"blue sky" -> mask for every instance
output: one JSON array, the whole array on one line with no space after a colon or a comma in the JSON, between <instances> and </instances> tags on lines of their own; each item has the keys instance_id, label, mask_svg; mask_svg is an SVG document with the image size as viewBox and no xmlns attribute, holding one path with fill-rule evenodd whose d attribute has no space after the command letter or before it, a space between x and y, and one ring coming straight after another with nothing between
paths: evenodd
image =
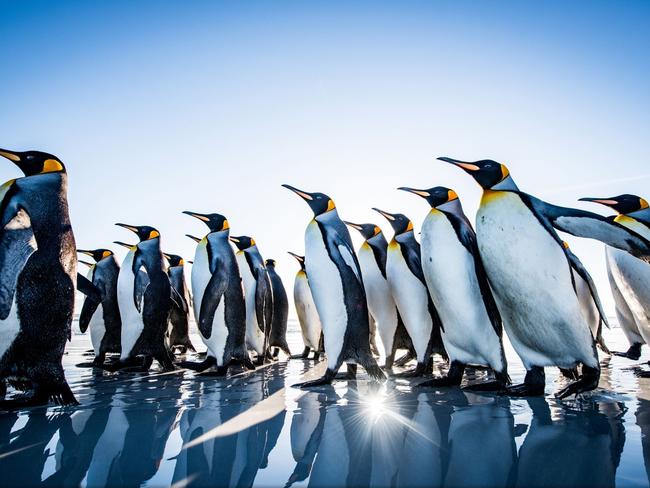
<instances>
[{"instance_id":1,"label":"blue sky","mask_svg":"<svg viewBox=\"0 0 650 488\"><path fill-rule=\"evenodd\" d=\"M183 210L225 213L234 233L255 236L264 257L274 257L290 291L296 266L286 250L302 252L303 229L310 217L308 206L279 185L285 183L332 195L344 219L380 222L371 206L410 214L418 228L427 210L422 200L394 190L398 186L449 186L457 190L472 221L481 191L464 173L434 160L442 155L468 159L494 158L507 164L521 189L556 203L600 210L574 202L578 197L633 192L648 197L650 129L649 90L650 4L646 2L369 2L91 2L0 1L0 58L3 68L0 83L0 146L18 150L39 149L59 155L69 168L71 216L79 247L98 247L134 237L113 225L115 221L156 226L162 233L165 250L192 258L194 245L183 234L204 234L203 224L179 213ZM595 276L605 302L611 307L601 244L571 239L572 246ZM18 176L8 161L0 166L0 181Z\"/></svg>"}]
</instances>

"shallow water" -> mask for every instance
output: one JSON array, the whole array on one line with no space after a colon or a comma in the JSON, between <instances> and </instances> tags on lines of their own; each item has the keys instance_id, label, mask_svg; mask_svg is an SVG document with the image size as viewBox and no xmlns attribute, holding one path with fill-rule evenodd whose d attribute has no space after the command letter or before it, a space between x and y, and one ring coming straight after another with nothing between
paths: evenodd
<instances>
[{"instance_id":1,"label":"shallow water","mask_svg":"<svg viewBox=\"0 0 650 488\"><path fill-rule=\"evenodd\" d=\"M282 361L256 371L222 379L185 372L138 374L113 374L74 367L90 358L83 354L90 347L89 336L75 335L64 359L67 377L81 405L73 408L54 407L0 414L0 486L288 486L523 486L648 486L650 459L650 379L636 378L634 366L644 365L650 356L646 350L640 361L601 355L602 375L599 389L578 399L558 401L552 395L565 382L548 368L546 398L512 400L488 394L469 394L458 389L414 390L408 380L395 379L375 388L361 376L358 382L344 382L306 392L289 387L305 375L320 375L325 365L302 360ZM611 349L622 350L628 346L619 328L604 333ZM524 369L508 345L510 374L514 382L523 380ZM288 339L294 353L303 348L294 323Z\"/></svg>"}]
</instances>

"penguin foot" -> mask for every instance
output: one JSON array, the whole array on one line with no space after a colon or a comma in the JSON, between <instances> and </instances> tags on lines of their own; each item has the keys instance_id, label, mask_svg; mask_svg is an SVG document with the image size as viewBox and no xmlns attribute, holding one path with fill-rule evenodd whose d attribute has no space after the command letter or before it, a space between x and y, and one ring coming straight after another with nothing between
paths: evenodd
<instances>
[{"instance_id":1,"label":"penguin foot","mask_svg":"<svg viewBox=\"0 0 650 488\"><path fill-rule=\"evenodd\" d=\"M96 368L101 368L102 364L100 363L96 363L94 360L93 362L89 362L79 363L75 365L76 367L81 368L93 368L98 367Z\"/></svg>"},{"instance_id":2,"label":"penguin foot","mask_svg":"<svg viewBox=\"0 0 650 488\"><path fill-rule=\"evenodd\" d=\"M325 385L330 385L335 378L336 374L333 370L327 369L325 375L318 379L292 385L292 387L301 389Z\"/></svg>"},{"instance_id":3,"label":"penguin foot","mask_svg":"<svg viewBox=\"0 0 650 488\"><path fill-rule=\"evenodd\" d=\"M417 385L417 387L425 387L429 386L434 387L443 387L460 386L465 371L466 365L460 361L454 360L451 364L446 376L429 380Z\"/></svg>"},{"instance_id":4,"label":"penguin foot","mask_svg":"<svg viewBox=\"0 0 650 488\"><path fill-rule=\"evenodd\" d=\"M335 375L334 379L341 380L355 380L357 375L357 365L355 364L347 364L347 369L346 373L339 373Z\"/></svg>"},{"instance_id":5,"label":"penguin foot","mask_svg":"<svg viewBox=\"0 0 650 488\"><path fill-rule=\"evenodd\" d=\"M411 378L420 377L426 374L426 368L427 370L426 364L422 363L418 363L414 369L409 370L399 373L394 374L395 377L402 378Z\"/></svg>"},{"instance_id":6,"label":"penguin foot","mask_svg":"<svg viewBox=\"0 0 650 488\"><path fill-rule=\"evenodd\" d=\"M650 378L650 371L636 370L634 373L636 377L641 378Z\"/></svg>"},{"instance_id":7,"label":"penguin foot","mask_svg":"<svg viewBox=\"0 0 650 488\"><path fill-rule=\"evenodd\" d=\"M309 353L310 353L310 349L309 347L305 347L302 353L297 355L289 355L289 359L308 359Z\"/></svg>"},{"instance_id":8,"label":"penguin foot","mask_svg":"<svg viewBox=\"0 0 650 488\"><path fill-rule=\"evenodd\" d=\"M463 391L475 391L480 392L499 391L503 391L508 386L504 382L497 380L488 381L479 383L470 384L462 388Z\"/></svg>"},{"instance_id":9,"label":"penguin foot","mask_svg":"<svg viewBox=\"0 0 650 488\"><path fill-rule=\"evenodd\" d=\"M228 371L228 367L226 366L221 366L212 371L205 371L198 374L199 376L206 377L224 377L226 376Z\"/></svg>"},{"instance_id":10,"label":"penguin foot","mask_svg":"<svg viewBox=\"0 0 650 488\"><path fill-rule=\"evenodd\" d=\"M640 357L640 351L638 351L638 354L634 352L630 353L629 349L628 351L624 352L616 351L611 351L612 355L616 355L615 356L627 358L633 360L638 360Z\"/></svg>"},{"instance_id":11,"label":"penguin foot","mask_svg":"<svg viewBox=\"0 0 650 488\"><path fill-rule=\"evenodd\" d=\"M415 355L409 352L400 358L399 358L394 361L394 366L395 366L399 367L404 366L410 362L411 360L415 359Z\"/></svg>"},{"instance_id":12,"label":"penguin foot","mask_svg":"<svg viewBox=\"0 0 650 488\"><path fill-rule=\"evenodd\" d=\"M421 382L416 385L415 384L415 388L436 387L451 387L460 385L460 381L446 376L445 377L435 378Z\"/></svg>"},{"instance_id":13,"label":"penguin foot","mask_svg":"<svg viewBox=\"0 0 650 488\"><path fill-rule=\"evenodd\" d=\"M24 408L40 406L44 406L51 402L57 405L66 406L79 404L67 383L54 387L37 387L32 396L16 398L9 400L0 400L0 410L14 410Z\"/></svg>"},{"instance_id":14,"label":"penguin foot","mask_svg":"<svg viewBox=\"0 0 650 488\"><path fill-rule=\"evenodd\" d=\"M529 384L523 383L522 384L516 385L511 386L499 391L498 394L501 395L515 397L542 396L544 395L544 385Z\"/></svg>"},{"instance_id":15,"label":"penguin foot","mask_svg":"<svg viewBox=\"0 0 650 488\"><path fill-rule=\"evenodd\" d=\"M216 364L216 359L212 357L207 357L204 361L200 362L183 361L176 364L181 368L189 369L193 371L202 372Z\"/></svg>"},{"instance_id":16,"label":"penguin foot","mask_svg":"<svg viewBox=\"0 0 650 488\"><path fill-rule=\"evenodd\" d=\"M186 346L182 345L175 345L171 347L171 350L172 354L177 355L175 354L181 355L186 353L188 349Z\"/></svg>"},{"instance_id":17,"label":"penguin foot","mask_svg":"<svg viewBox=\"0 0 650 488\"><path fill-rule=\"evenodd\" d=\"M598 387L599 377L599 370L583 366L583 375L577 380L571 383L555 394L555 398L562 399L574 394L577 394L592 390Z\"/></svg>"}]
</instances>

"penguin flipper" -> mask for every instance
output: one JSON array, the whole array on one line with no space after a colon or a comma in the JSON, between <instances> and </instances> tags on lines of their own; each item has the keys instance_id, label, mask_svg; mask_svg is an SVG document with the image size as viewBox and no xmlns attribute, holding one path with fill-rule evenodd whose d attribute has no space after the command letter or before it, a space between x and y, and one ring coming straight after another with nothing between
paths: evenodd
<instances>
[{"instance_id":1,"label":"penguin flipper","mask_svg":"<svg viewBox=\"0 0 650 488\"><path fill-rule=\"evenodd\" d=\"M86 297L83 304L79 319L79 327L81 332L85 333L88 328L90 322L100 303L100 302L90 297Z\"/></svg>"},{"instance_id":2,"label":"penguin flipper","mask_svg":"<svg viewBox=\"0 0 650 488\"><path fill-rule=\"evenodd\" d=\"M38 248L31 225L31 220L27 212L21 208L15 213L6 211L2 219L3 227L0 231L0 319L5 320L10 313L19 276L29 258Z\"/></svg>"},{"instance_id":3,"label":"penguin flipper","mask_svg":"<svg viewBox=\"0 0 650 488\"><path fill-rule=\"evenodd\" d=\"M579 259L568 247L565 247L565 252L566 254L572 269L584 280L588 287L592 298L600 316L599 335L603 322L609 329L610 326L603 308L593 279Z\"/></svg>"},{"instance_id":4,"label":"penguin flipper","mask_svg":"<svg viewBox=\"0 0 650 488\"><path fill-rule=\"evenodd\" d=\"M146 290L150 282L149 278L144 262L141 257L139 249L136 249L133 261L133 273L135 277L134 289L134 303L137 310L141 313L143 300Z\"/></svg>"},{"instance_id":5,"label":"penguin flipper","mask_svg":"<svg viewBox=\"0 0 650 488\"><path fill-rule=\"evenodd\" d=\"M228 283L228 278L225 266L216 266L215 271L212 275L208 283L204 292L199 313L198 327L201 333L205 338L209 338L211 335L214 316L218 307L222 297L227 289Z\"/></svg>"},{"instance_id":6,"label":"penguin flipper","mask_svg":"<svg viewBox=\"0 0 650 488\"><path fill-rule=\"evenodd\" d=\"M557 229L579 237L595 239L613 247L626 251L639 258L650 263L650 242L642 236L609 218L587 211L553 205L531 196L526 195L536 213L541 216Z\"/></svg>"},{"instance_id":7,"label":"penguin flipper","mask_svg":"<svg viewBox=\"0 0 650 488\"><path fill-rule=\"evenodd\" d=\"M272 318L272 310L273 306L272 301L272 291L270 279L266 270L258 269L256 273L256 283L255 304L258 326L264 332L271 332L265 329L271 326Z\"/></svg>"}]
</instances>

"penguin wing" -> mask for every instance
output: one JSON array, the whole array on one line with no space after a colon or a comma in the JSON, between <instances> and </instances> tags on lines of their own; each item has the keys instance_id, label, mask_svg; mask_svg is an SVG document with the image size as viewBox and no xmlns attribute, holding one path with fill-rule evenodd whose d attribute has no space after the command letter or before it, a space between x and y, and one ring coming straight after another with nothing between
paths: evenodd
<instances>
[{"instance_id":1,"label":"penguin wing","mask_svg":"<svg viewBox=\"0 0 650 488\"><path fill-rule=\"evenodd\" d=\"M645 261L650 263L650 241L626 227L610 219L594 213L582 210L557 206L545 202L530 195L526 195L531 207L537 215L542 217L549 224L559 230L580 237L596 239L608 245L625 251Z\"/></svg>"},{"instance_id":2,"label":"penguin wing","mask_svg":"<svg viewBox=\"0 0 650 488\"><path fill-rule=\"evenodd\" d=\"M100 302L90 297L86 297L83 304L79 319L79 327L81 332L85 333L88 328L90 322L100 303Z\"/></svg>"},{"instance_id":3,"label":"penguin wing","mask_svg":"<svg viewBox=\"0 0 650 488\"><path fill-rule=\"evenodd\" d=\"M86 295L79 318L79 327L81 332L85 333L93 316L101 302L103 294L103 289L104 283L100 280L95 284L84 276L78 273L77 276L77 289L85 295Z\"/></svg>"},{"instance_id":4,"label":"penguin wing","mask_svg":"<svg viewBox=\"0 0 650 488\"><path fill-rule=\"evenodd\" d=\"M341 257L335 261L341 262L351 268L359 284L363 285L361 277L361 272L359 263L353 249L346 239L342 236L334 229L330 227L325 227L326 237L326 246L330 255L334 258L336 256Z\"/></svg>"},{"instance_id":5,"label":"penguin wing","mask_svg":"<svg viewBox=\"0 0 650 488\"><path fill-rule=\"evenodd\" d=\"M19 276L29 258L37 250L37 245L31 225L31 220L27 212L21 208L17 210L6 207L2 220L3 227L0 231L0 319L3 320L7 318L12 307L15 292Z\"/></svg>"},{"instance_id":6,"label":"penguin wing","mask_svg":"<svg viewBox=\"0 0 650 488\"><path fill-rule=\"evenodd\" d=\"M409 269L413 275L417 277L420 282L426 287L426 283L423 272L422 267L420 251L419 246L415 246L407 245L400 243L400 250L405 261Z\"/></svg>"},{"instance_id":7,"label":"penguin wing","mask_svg":"<svg viewBox=\"0 0 650 488\"><path fill-rule=\"evenodd\" d=\"M228 275L225 266L217 265L208 283L204 292L198 319L198 327L204 338L210 338L212 330L212 325L216 311L223 296L227 289L228 283Z\"/></svg>"},{"instance_id":8,"label":"penguin wing","mask_svg":"<svg viewBox=\"0 0 650 488\"><path fill-rule=\"evenodd\" d=\"M265 332L265 326L270 326L272 319L272 309L273 305L272 300L272 290L270 280L268 274L265 269L258 268L256 272L256 281L255 304L258 325L261 330Z\"/></svg>"},{"instance_id":9,"label":"penguin wing","mask_svg":"<svg viewBox=\"0 0 650 488\"><path fill-rule=\"evenodd\" d=\"M144 262L141 257L139 249L136 249L134 258L133 259L133 266L132 270L135 278L133 293L134 304L138 312L142 313L142 305L145 293L150 281Z\"/></svg>"},{"instance_id":10,"label":"penguin wing","mask_svg":"<svg viewBox=\"0 0 650 488\"><path fill-rule=\"evenodd\" d=\"M610 324L608 322L604 311L594 282L591 276L586 269L577 256L567 247L564 249L572 269L584 280L588 287L592 298L600 316L600 321L610 328ZM574 284L574 290L576 287L574 282Z\"/></svg>"}]
</instances>

